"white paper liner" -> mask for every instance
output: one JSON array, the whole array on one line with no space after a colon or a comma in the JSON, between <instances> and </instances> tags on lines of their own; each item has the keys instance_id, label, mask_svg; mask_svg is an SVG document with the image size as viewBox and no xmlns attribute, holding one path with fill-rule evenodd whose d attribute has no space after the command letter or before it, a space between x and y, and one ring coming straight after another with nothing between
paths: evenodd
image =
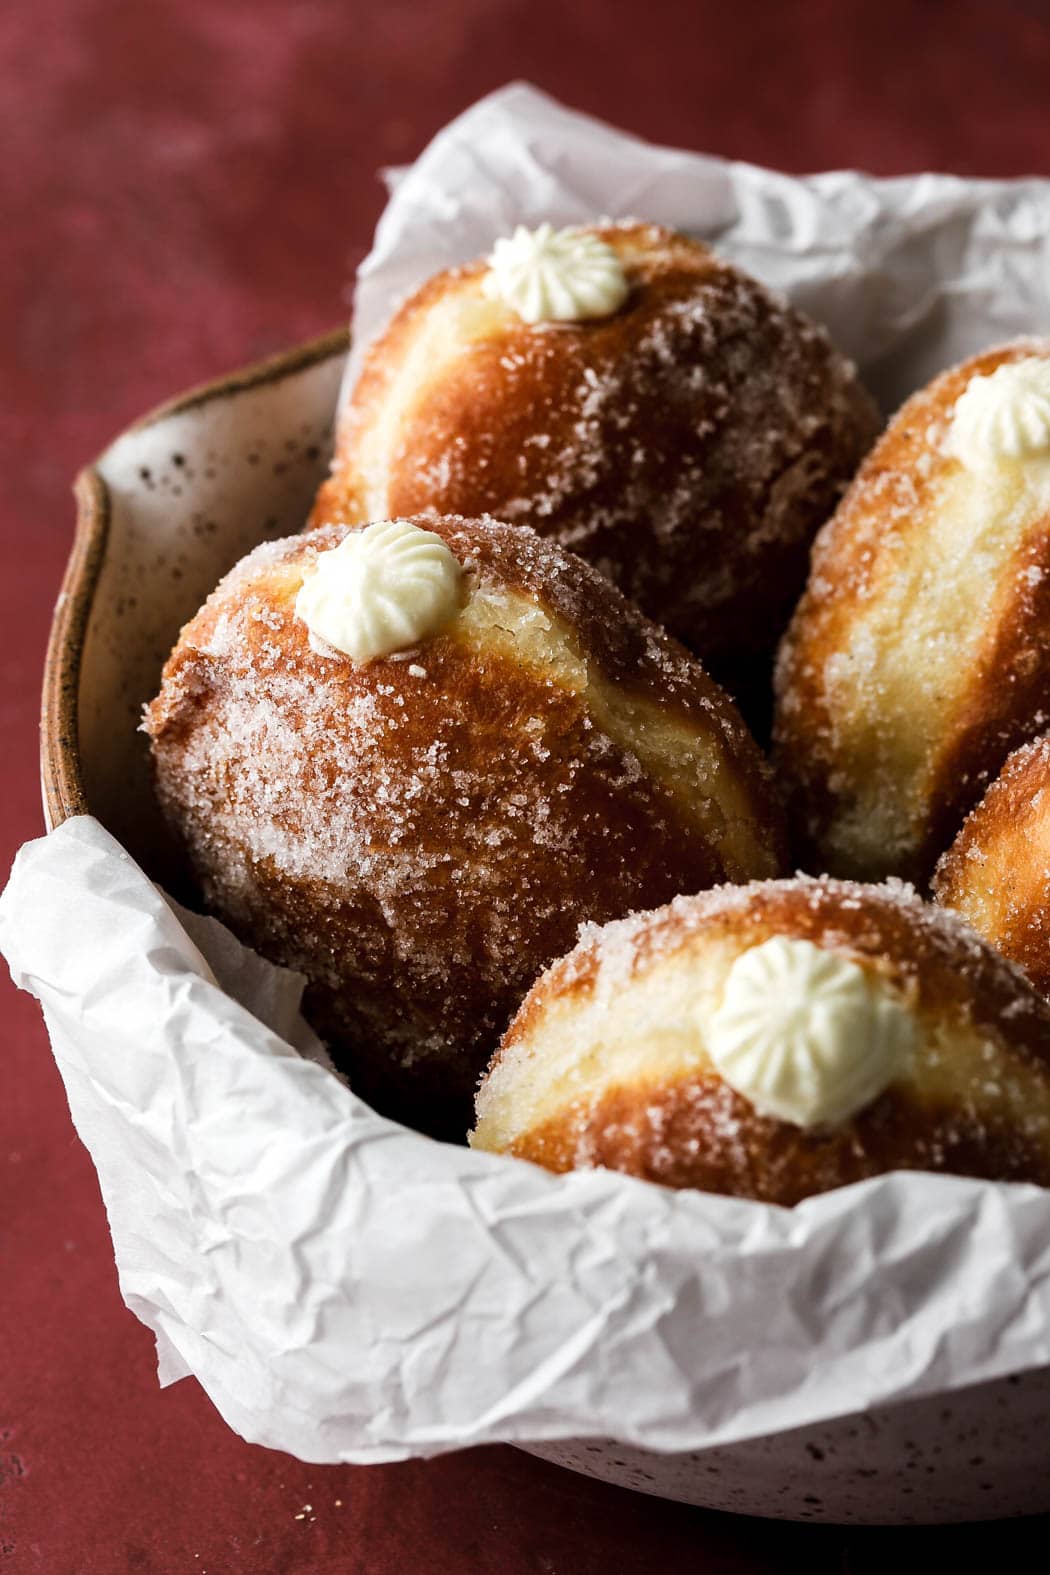
<instances>
[{"instance_id":1,"label":"white paper liner","mask_svg":"<svg viewBox=\"0 0 1050 1575\"><path fill-rule=\"evenodd\" d=\"M555 1177L525 1164L430 1142L375 1115L320 1063L324 1053L296 1013L302 981L255 958L212 921L180 921L175 910L96 821L82 816L22 850L0 904L0 940L17 982L40 997L77 1128L98 1167L125 1301L156 1334L163 1382L194 1372L230 1425L245 1437L314 1461L385 1461L486 1442L606 1436L660 1451L687 1451L768 1434L1050 1363L1050 1198L1038 1189L912 1174L884 1177L785 1209L662 1189L602 1171ZM358 341L379 327L397 299L437 267L475 255L515 223L632 215L700 233L823 319L888 404L946 363L997 339L1050 326L1050 186L1045 182L981 183L931 175L885 182L843 172L801 180L641 144L516 85L480 103L445 130L397 183L357 294Z\"/></svg>"},{"instance_id":2,"label":"white paper liner","mask_svg":"<svg viewBox=\"0 0 1050 1575\"><path fill-rule=\"evenodd\" d=\"M922 1175L894 1175L822 1195L791 1210L664 1189L600 1170L557 1177L524 1163L432 1142L375 1115L324 1067L304 1058L260 1020L216 982L266 970L265 1014L288 1027L303 981L252 958L217 924L199 928L195 945L162 895L96 820L79 816L21 851L0 904L0 939L17 983L40 998L75 1123L98 1168L125 1302L156 1333L163 1381L194 1373L230 1425L244 1437L313 1461L385 1461L484 1442L606 1436L661 1451L686 1451L760 1435L1045 1364L1050 1358L1050 1201L1041 1189Z\"/></svg>"},{"instance_id":3,"label":"white paper liner","mask_svg":"<svg viewBox=\"0 0 1050 1575\"><path fill-rule=\"evenodd\" d=\"M700 237L823 322L888 410L942 368L996 341L1050 329L1050 181L990 181L934 174L885 179L840 170L798 179L753 166L653 146L567 109L526 84L514 84L481 101L439 133L411 169L398 172L370 254L359 271L346 387L352 383L364 349L402 299L438 269L483 255L516 224L578 224L602 216L661 222Z\"/></svg>"}]
</instances>

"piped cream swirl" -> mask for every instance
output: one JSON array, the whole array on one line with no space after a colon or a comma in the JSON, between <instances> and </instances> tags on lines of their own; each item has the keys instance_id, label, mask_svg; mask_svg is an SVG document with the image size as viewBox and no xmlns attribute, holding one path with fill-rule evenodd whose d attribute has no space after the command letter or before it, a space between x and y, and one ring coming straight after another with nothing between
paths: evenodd
<instances>
[{"instance_id":1,"label":"piped cream swirl","mask_svg":"<svg viewBox=\"0 0 1050 1575\"><path fill-rule=\"evenodd\" d=\"M821 949L807 940L778 935L742 953L730 968L720 1006L706 1026L707 1051L724 1080L763 1114L804 1127L839 1125L876 1099L901 1069L914 1045L917 1030L911 1012L884 982L847 957Z\"/></svg>"},{"instance_id":2,"label":"piped cream swirl","mask_svg":"<svg viewBox=\"0 0 1050 1575\"><path fill-rule=\"evenodd\" d=\"M441 537L404 520L380 521L347 535L337 547L319 553L296 598L295 611L316 638L359 663L412 647L441 630L460 611L463 568Z\"/></svg>"},{"instance_id":3,"label":"piped cream swirl","mask_svg":"<svg viewBox=\"0 0 1050 1575\"><path fill-rule=\"evenodd\" d=\"M584 321L613 315L625 301L629 291L627 277L614 249L586 229L569 228L557 230L548 222L533 230L518 225L513 234L497 241L488 260L489 269L481 285L486 296L500 300L527 323Z\"/></svg>"},{"instance_id":4,"label":"piped cream swirl","mask_svg":"<svg viewBox=\"0 0 1050 1575\"><path fill-rule=\"evenodd\" d=\"M974 376L956 401L945 449L970 469L1050 454L1050 358L1032 356L1003 364L990 374Z\"/></svg>"}]
</instances>

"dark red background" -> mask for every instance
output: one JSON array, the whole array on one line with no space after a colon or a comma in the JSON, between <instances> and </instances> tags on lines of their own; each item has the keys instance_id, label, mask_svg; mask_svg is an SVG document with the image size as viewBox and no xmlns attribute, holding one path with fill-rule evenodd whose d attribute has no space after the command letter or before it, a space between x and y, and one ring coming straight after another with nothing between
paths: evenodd
<instances>
[{"instance_id":1,"label":"dark red background","mask_svg":"<svg viewBox=\"0 0 1050 1575\"><path fill-rule=\"evenodd\" d=\"M1050 7L1041 4L865 0L430 0L379 0L372 6L316 0L8 0L0 13L0 366L0 526L6 558L0 585L3 859L41 829L36 768L37 695L46 628L72 529L72 473L137 413L185 386L316 333L345 315L352 269L366 250L383 200L377 167L412 158L441 124L482 93L518 76L645 136L800 171L850 164L887 174L931 167L992 176L1046 171L1050 158ZM733 1520L609 1489L502 1448L387 1468L315 1468L243 1443L227 1431L193 1381L157 1390L151 1338L121 1305L94 1172L74 1136L35 1004L4 983L0 1112L0 1571L111 1575L126 1571L235 1575L473 1571L573 1575L610 1571L859 1571L972 1556L1017 1562L1022 1527L856 1532Z\"/></svg>"}]
</instances>

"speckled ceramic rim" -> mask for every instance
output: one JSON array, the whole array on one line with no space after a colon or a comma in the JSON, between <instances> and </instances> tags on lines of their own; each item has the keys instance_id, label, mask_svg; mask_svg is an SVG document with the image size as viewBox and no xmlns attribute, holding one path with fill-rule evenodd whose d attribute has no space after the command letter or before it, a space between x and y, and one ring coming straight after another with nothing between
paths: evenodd
<instances>
[{"instance_id":1,"label":"speckled ceramic rim","mask_svg":"<svg viewBox=\"0 0 1050 1575\"><path fill-rule=\"evenodd\" d=\"M46 823L52 829L71 816L89 812L80 765L78 722L80 674L85 635L108 541L111 506L108 489L96 465L88 465L76 478L74 489L77 507L76 533L52 620L44 668L41 714L41 780ZM349 348L349 331L344 328L198 387L159 406L126 430L136 431L165 419L285 378L343 353Z\"/></svg>"}]
</instances>

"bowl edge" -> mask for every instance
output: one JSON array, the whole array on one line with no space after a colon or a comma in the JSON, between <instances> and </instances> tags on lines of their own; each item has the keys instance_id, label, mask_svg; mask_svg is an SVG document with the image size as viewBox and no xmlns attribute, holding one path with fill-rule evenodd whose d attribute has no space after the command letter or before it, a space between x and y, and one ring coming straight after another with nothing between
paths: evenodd
<instances>
[{"instance_id":1,"label":"bowl edge","mask_svg":"<svg viewBox=\"0 0 1050 1575\"><path fill-rule=\"evenodd\" d=\"M90 614L108 542L111 511L110 492L98 467L112 443L98 460L79 471L74 486L77 514L74 538L51 621L45 659L40 712L40 768L44 818L49 831L73 816L90 812L84 788L79 751L79 690L82 655ZM339 327L319 337L199 385L153 408L112 440L209 403L303 371L349 349L349 328Z\"/></svg>"}]
</instances>

